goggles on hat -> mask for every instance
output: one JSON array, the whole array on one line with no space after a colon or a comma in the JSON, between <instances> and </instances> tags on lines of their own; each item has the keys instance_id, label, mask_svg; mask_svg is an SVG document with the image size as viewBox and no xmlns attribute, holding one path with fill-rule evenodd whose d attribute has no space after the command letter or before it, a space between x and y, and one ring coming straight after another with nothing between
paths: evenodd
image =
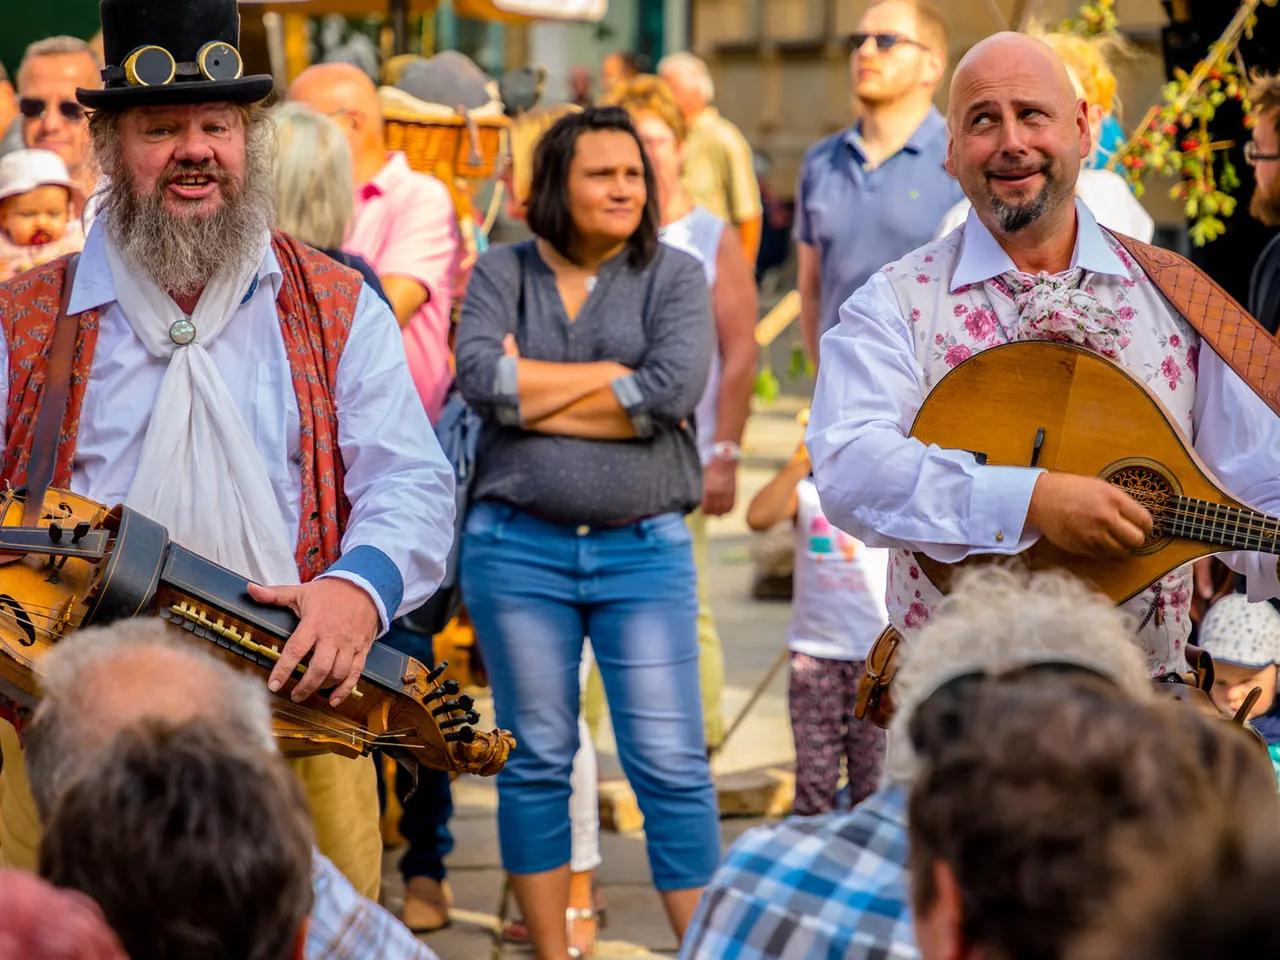
<instances>
[{"instance_id":1,"label":"goggles on hat","mask_svg":"<svg viewBox=\"0 0 1280 960\"><path fill-rule=\"evenodd\" d=\"M172 83L176 77L200 77L215 82L239 79L243 72L243 63L240 54L234 46L222 41L213 41L202 45L194 61L177 62L169 51L157 45L144 45L133 50L125 59L122 65L109 67L102 71L103 80L107 82L123 80L131 86L163 86Z\"/></svg>"}]
</instances>

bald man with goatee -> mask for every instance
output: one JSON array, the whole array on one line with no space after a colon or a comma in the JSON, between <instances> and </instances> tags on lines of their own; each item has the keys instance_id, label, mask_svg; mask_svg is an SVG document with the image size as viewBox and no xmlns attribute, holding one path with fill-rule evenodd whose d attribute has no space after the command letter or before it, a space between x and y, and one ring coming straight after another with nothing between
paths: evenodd
<instances>
[{"instance_id":1,"label":"bald man with goatee","mask_svg":"<svg viewBox=\"0 0 1280 960\"><path fill-rule=\"evenodd\" d=\"M449 190L436 178L411 170L403 153L387 151L384 138L384 122L376 88L367 75L353 65L336 63L316 65L303 71L290 87L288 97L336 120L345 132L352 151L355 193L355 214L343 249L364 258L378 274L403 332L410 371L431 421L437 420L451 381L448 335L455 280L460 260L460 237Z\"/></svg>"},{"instance_id":2,"label":"bald man with goatee","mask_svg":"<svg viewBox=\"0 0 1280 960\"><path fill-rule=\"evenodd\" d=\"M970 452L928 446L908 436L914 416L932 387L953 367L984 349L1016 340L1070 338L1118 363L1149 387L1225 487L1243 501L1273 513L1280 509L1280 418L1201 340L1194 323L1177 313L1115 236L1101 228L1073 192L1082 161L1093 150L1085 102L1077 98L1062 62L1043 42L1020 34L1002 32L979 43L958 64L949 93L947 169L958 179L973 206L964 227L881 269L841 307L839 323L822 338L822 361L807 439L822 505L832 522L872 546L891 548L887 603L891 622L907 636L927 620L941 595L913 562L912 551L949 563L977 554L1012 555L1042 539L1075 555L1122 557L1143 543L1154 522L1147 510L1118 488L1095 478L1034 468L985 465ZM1185 670L1191 588L1190 566L1175 571L1124 604L1141 628L1137 635L1152 675ZM1248 578L1251 601L1280 595L1274 556L1237 552L1222 558ZM1074 319L1069 332L1047 322L1058 315Z\"/></svg>"}]
</instances>

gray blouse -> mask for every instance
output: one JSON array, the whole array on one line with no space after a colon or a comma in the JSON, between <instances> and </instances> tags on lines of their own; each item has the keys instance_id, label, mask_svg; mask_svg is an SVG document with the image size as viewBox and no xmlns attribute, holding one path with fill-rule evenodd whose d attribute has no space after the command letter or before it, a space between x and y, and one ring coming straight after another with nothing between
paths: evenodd
<instances>
[{"instance_id":1,"label":"gray blouse","mask_svg":"<svg viewBox=\"0 0 1280 960\"><path fill-rule=\"evenodd\" d=\"M605 523L673 511L688 512L701 500L701 475L692 416L707 377L714 334L704 270L694 257L661 245L648 266L633 270L625 252L601 265L595 286L573 322L567 318L552 269L541 259L533 240L488 250L476 263L461 311L456 343L457 383L464 397L484 418L471 499L494 499L569 523ZM614 393L634 424L636 439L613 441L549 435L525 430L520 424L515 360L504 356L502 340L514 332L521 357L564 364L610 360L630 367L634 372L613 382Z\"/></svg>"}]
</instances>

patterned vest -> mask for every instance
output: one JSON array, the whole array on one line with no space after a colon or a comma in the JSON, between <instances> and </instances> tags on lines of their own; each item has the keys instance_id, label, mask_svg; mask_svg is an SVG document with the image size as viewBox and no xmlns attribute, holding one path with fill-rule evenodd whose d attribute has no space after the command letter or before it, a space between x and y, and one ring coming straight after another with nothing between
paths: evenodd
<instances>
[{"instance_id":1,"label":"patterned vest","mask_svg":"<svg viewBox=\"0 0 1280 960\"><path fill-rule=\"evenodd\" d=\"M981 350L1014 340L1021 322L1007 287L999 278L949 291L965 234L961 228L883 268L913 333L914 352L928 390L956 365ZM1121 351L1120 362L1133 375L1145 382L1169 411L1186 436L1193 436L1192 416L1200 339L1191 327L1170 305L1122 247L1104 230L1104 238L1128 270L1125 277L1087 273L1080 284L1128 326L1128 342ZM1190 631L1189 611L1191 595L1190 567L1183 567L1123 605L1141 626L1137 638L1153 675L1185 668L1185 643ZM893 550L889 562L887 600L890 619L900 630L916 628L927 619L940 594L920 571L909 551Z\"/></svg>"},{"instance_id":2,"label":"patterned vest","mask_svg":"<svg viewBox=\"0 0 1280 960\"><path fill-rule=\"evenodd\" d=\"M273 233L272 248L284 274L277 302L281 333L289 362L300 418L300 466L302 482L296 560L302 583L314 578L336 561L350 508L343 492L343 465L339 450L335 388L338 367L355 313L362 282L358 273L284 234ZM17 488L25 483L34 419L43 390L67 262L63 257L0 285L0 326L9 348L9 391L5 422L6 445L0 458L0 481ZM67 410L61 429L53 485L66 488L71 482L81 412L99 329L99 310L90 310L80 315Z\"/></svg>"}]
</instances>

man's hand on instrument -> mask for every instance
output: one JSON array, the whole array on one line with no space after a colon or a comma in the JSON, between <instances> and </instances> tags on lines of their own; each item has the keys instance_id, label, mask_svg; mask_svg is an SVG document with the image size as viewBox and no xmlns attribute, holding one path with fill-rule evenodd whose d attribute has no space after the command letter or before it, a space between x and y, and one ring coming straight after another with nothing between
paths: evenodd
<instances>
[{"instance_id":1,"label":"man's hand on instrument","mask_svg":"<svg viewBox=\"0 0 1280 960\"><path fill-rule=\"evenodd\" d=\"M312 654L304 675L291 692L292 701L301 702L323 686L338 684L329 701L336 706L347 697L361 675L367 655L381 626L377 609L366 592L351 582L337 578L321 578L302 585L284 586L263 586L249 583L249 594L255 601L290 608L299 618L299 625L285 646L269 678L268 685L273 692L281 689L309 650Z\"/></svg>"},{"instance_id":2,"label":"man's hand on instrument","mask_svg":"<svg viewBox=\"0 0 1280 960\"><path fill-rule=\"evenodd\" d=\"M1027 519L1037 527L1048 541L1059 548L1078 555L1123 557L1142 544L1154 526L1150 513L1134 499L1117 487L1097 478L1065 473L1046 472L1039 476L1034 487Z\"/></svg>"}]
</instances>

